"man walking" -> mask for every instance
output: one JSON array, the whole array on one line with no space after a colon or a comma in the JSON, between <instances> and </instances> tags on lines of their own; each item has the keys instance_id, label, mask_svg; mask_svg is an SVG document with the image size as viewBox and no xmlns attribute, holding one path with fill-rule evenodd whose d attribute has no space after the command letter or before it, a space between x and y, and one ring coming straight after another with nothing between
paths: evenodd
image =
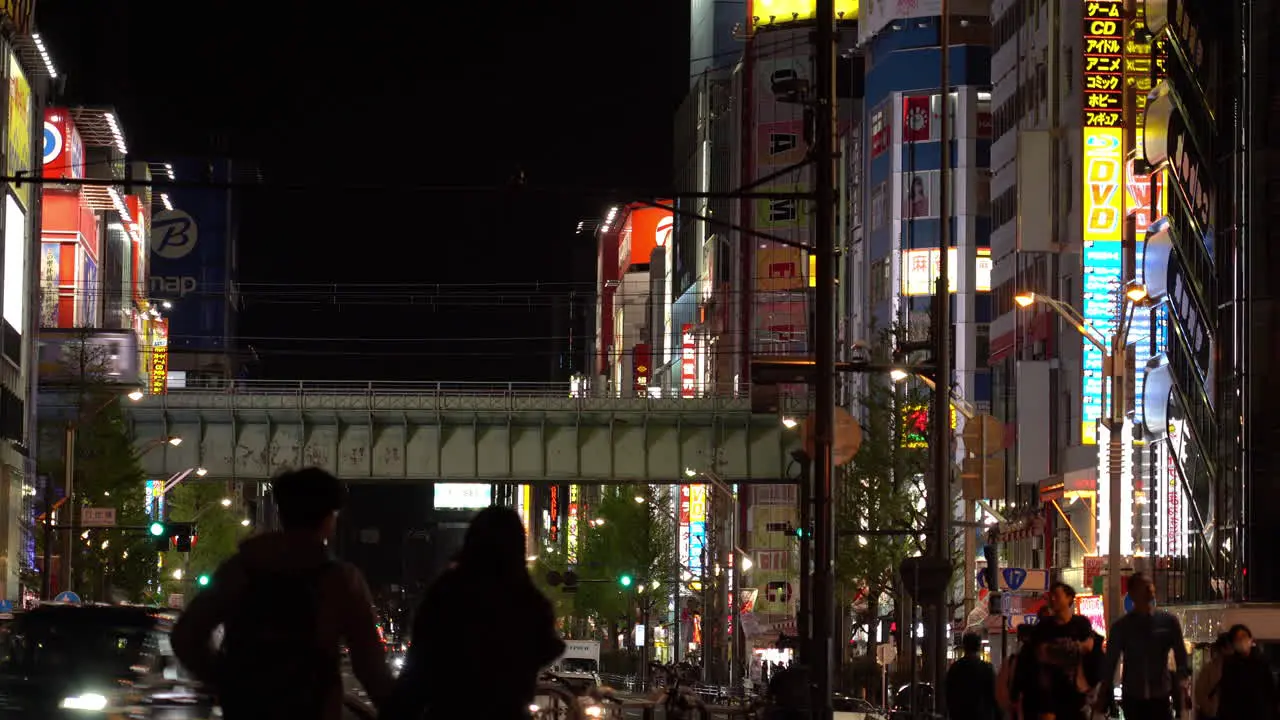
<instances>
[{"instance_id":1,"label":"man walking","mask_svg":"<svg viewBox=\"0 0 1280 720\"><path fill-rule=\"evenodd\" d=\"M1174 693L1185 694L1184 680L1189 677L1187 653L1180 624L1173 615L1154 609L1154 583L1142 573L1135 573L1129 580L1129 595L1134 605L1133 611L1115 621L1110 631L1097 706L1101 710L1110 702L1117 664L1123 656L1121 708L1126 720L1168 720L1172 715ZM1168 657L1172 651L1176 669L1172 674L1168 668Z\"/></svg>"},{"instance_id":2,"label":"man walking","mask_svg":"<svg viewBox=\"0 0 1280 720\"><path fill-rule=\"evenodd\" d=\"M996 676L992 665L981 658L981 639L976 634L966 633L962 640L964 655L951 665L945 679L945 692L951 720L996 720L998 716L995 689Z\"/></svg>"}]
</instances>

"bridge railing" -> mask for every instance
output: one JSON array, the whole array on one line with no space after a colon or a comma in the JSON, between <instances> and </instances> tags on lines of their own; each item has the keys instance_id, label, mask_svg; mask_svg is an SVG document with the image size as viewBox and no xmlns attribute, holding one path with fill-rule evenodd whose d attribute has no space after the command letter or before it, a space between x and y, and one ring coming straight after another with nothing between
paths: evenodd
<instances>
[{"instance_id":1,"label":"bridge railing","mask_svg":"<svg viewBox=\"0 0 1280 720\"><path fill-rule=\"evenodd\" d=\"M645 399L651 396L635 393L623 394L616 392L572 392L567 382L485 382L459 381L349 381L315 380L279 381L271 380L236 380L211 384L193 384L180 388L169 388L168 394L218 394L251 395L307 394L316 395L422 395L475 397L602 398L628 398ZM750 388L741 384L735 388L713 388L695 393L694 398L746 399L750 397Z\"/></svg>"}]
</instances>

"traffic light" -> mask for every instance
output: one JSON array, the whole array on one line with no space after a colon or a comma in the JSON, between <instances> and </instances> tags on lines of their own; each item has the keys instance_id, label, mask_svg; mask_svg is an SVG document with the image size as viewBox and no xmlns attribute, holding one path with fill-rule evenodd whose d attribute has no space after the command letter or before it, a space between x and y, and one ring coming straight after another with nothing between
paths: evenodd
<instances>
[{"instance_id":1,"label":"traffic light","mask_svg":"<svg viewBox=\"0 0 1280 720\"><path fill-rule=\"evenodd\" d=\"M179 552L190 553L194 542L194 526L190 523L170 523L170 534L174 540L174 549Z\"/></svg>"},{"instance_id":2,"label":"traffic light","mask_svg":"<svg viewBox=\"0 0 1280 720\"><path fill-rule=\"evenodd\" d=\"M197 579L197 584L201 587L206 587L210 584L211 580L210 576L207 574L200 574Z\"/></svg>"},{"instance_id":3,"label":"traffic light","mask_svg":"<svg viewBox=\"0 0 1280 720\"><path fill-rule=\"evenodd\" d=\"M149 526L148 531L153 540L156 552L166 552L172 550L180 552L190 552L195 540L194 526L190 523L167 523L156 521Z\"/></svg>"},{"instance_id":4,"label":"traffic light","mask_svg":"<svg viewBox=\"0 0 1280 720\"><path fill-rule=\"evenodd\" d=\"M172 545L172 537L169 528L165 523L156 521L152 523L148 529L153 541L156 552L166 552L170 550Z\"/></svg>"},{"instance_id":5,"label":"traffic light","mask_svg":"<svg viewBox=\"0 0 1280 720\"><path fill-rule=\"evenodd\" d=\"M633 582L633 577L630 575L625 575L625 574L619 577L619 583L622 587L627 588L632 586Z\"/></svg>"}]
</instances>

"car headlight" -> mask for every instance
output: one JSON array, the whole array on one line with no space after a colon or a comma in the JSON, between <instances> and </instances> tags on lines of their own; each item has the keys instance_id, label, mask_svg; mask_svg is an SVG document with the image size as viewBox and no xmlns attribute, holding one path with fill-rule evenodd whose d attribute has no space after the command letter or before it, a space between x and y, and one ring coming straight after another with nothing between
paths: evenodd
<instances>
[{"instance_id":1,"label":"car headlight","mask_svg":"<svg viewBox=\"0 0 1280 720\"><path fill-rule=\"evenodd\" d=\"M604 713L602 706L597 705L591 705L584 708L584 716L592 718L598 718L603 717Z\"/></svg>"},{"instance_id":2,"label":"car headlight","mask_svg":"<svg viewBox=\"0 0 1280 720\"><path fill-rule=\"evenodd\" d=\"M78 695L65 698L60 702L60 708L64 709L88 711L101 711L105 709L107 705L107 698L103 695L96 693L85 693Z\"/></svg>"}]
</instances>

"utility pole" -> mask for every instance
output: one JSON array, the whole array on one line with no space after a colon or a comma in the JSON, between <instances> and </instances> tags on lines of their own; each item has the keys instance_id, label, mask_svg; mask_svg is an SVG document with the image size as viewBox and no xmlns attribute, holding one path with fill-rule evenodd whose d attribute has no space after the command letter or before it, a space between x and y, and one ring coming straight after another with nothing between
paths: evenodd
<instances>
[{"instance_id":1,"label":"utility pole","mask_svg":"<svg viewBox=\"0 0 1280 720\"><path fill-rule=\"evenodd\" d=\"M815 192L816 202L813 245L816 255L816 298L814 338L816 375L815 382L813 485L815 528L812 618L812 681L814 717L824 720L832 719L832 670L834 646L834 582L833 451L836 400L835 363L836 197L836 110L835 105L836 17L834 0L816 0L815 61L816 105L815 112Z\"/></svg>"},{"instance_id":2,"label":"utility pole","mask_svg":"<svg viewBox=\"0 0 1280 720\"><path fill-rule=\"evenodd\" d=\"M949 68L950 36L949 0L941 0L940 35L940 121L941 159L939 191L939 237L940 259L936 291L935 316L932 320L935 340L934 360L936 369L933 412L934 482L929 503L933 522L932 553L939 562L950 563L952 546L951 537L951 378L952 372L949 274L950 226L952 219L950 176L952 160L950 117L951 113ZM933 626L928 628L933 664L933 685L936 690L945 686L949 618L945 584L933 598ZM935 691L935 712L945 717L945 692Z\"/></svg>"}]
</instances>

